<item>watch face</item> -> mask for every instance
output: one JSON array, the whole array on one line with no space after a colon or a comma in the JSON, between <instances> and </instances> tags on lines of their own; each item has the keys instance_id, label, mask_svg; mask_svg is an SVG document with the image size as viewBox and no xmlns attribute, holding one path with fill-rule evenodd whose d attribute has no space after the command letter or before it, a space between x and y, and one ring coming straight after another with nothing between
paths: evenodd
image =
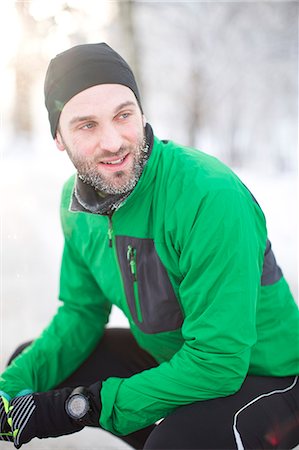
<instances>
[{"instance_id":1,"label":"watch face","mask_svg":"<svg viewBox=\"0 0 299 450\"><path fill-rule=\"evenodd\" d=\"M80 419L85 416L89 409L89 404L88 400L85 396L78 394L76 394L69 398L66 405L67 411L70 416L75 419Z\"/></svg>"}]
</instances>

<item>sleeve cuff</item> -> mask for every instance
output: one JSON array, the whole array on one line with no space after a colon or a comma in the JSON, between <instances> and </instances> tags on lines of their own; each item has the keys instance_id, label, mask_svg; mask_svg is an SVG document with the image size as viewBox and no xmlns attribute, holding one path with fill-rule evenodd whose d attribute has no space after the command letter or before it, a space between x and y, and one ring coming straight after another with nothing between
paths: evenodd
<instances>
[{"instance_id":1,"label":"sleeve cuff","mask_svg":"<svg viewBox=\"0 0 299 450\"><path fill-rule=\"evenodd\" d=\"M31 389L25 389L21 391L17 394L16 395L15 397L19 397L24 396L30 394L34 393L33 392L33 390Z\"/></svg>"},{"instance_id":2,"label":"sleeve cuff","mask_svg":"<svg viewBox=\"0 0 299 450\"><path fill-rule=\"evenodd\" d=\"M5 398L8 402L11 400L11 397L5 392L1 390L0 391L0 396Z\"/></svg>"}]
</instances>

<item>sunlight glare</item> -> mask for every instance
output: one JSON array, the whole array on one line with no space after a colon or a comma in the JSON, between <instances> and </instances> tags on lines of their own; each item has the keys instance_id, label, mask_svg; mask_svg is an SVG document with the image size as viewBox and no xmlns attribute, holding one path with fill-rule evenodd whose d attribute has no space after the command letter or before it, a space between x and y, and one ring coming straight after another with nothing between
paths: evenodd
<instances>
[{"instance_id":1,"label":"sunlight glare","mask_svg":"<svg viewBox=\"0 0 299 450\"><path fill-rule=\"evenodd\" d=\"M9 63L15 55L17 48L19 44L21 33L21 24L18 17L14 4L11 2L4 2L1 4L0 27L0 41L1 43L0 52L1 50L0 67L2 71L4 67L7 67Z\"/></svg>"},{"instance_id":2,"label":"sunlight glare","mask_svg":"<svg viewBox=\"0 0 299 450\"><path fill-rule=\"evenodd\" d=\"M31 0L30 7L30 13L36 21L41 21L46 19L50 17L54 17L61 7L61 0L42 1L38 0Z\"/></svg>"}]
</instances>

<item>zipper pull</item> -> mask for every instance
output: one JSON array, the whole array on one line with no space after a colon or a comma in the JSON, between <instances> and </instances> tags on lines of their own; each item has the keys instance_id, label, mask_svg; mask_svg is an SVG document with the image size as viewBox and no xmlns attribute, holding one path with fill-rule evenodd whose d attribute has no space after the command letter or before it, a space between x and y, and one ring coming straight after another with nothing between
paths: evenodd
<instances>
[{"instance_id":1,"label":"zipper pull","mask_svg":"<svg viewBox=\"0 0 299 450\"><path fill-rule=\"evenodd\" d=\"M135 249L130 245L128 245L127 250L127 259L129 262L131 272L134 281L137 281L137 277L136 260L136 249Z\"/></svg>"},{"instance_id":2,"label":"zipper pull","mask_svg":"<svg viewBox=\"0 0 299 450\"><path fill-rule=\"evenodd\" d=\"M113 234L112 221L111 216L108 216L109 223L108 226L108 233L109 247L112 248L112 244L113 242L112 240Z\"/></svg>"}]
</instances>

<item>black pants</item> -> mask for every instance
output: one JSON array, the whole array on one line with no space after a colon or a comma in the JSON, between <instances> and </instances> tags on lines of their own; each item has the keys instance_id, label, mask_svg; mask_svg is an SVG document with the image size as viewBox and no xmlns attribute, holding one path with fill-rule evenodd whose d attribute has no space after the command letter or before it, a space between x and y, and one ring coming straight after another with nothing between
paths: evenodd
<instances>
[{"instance_id":1,"label":"black pants","mask_svg":"<svg viewBox=\"0 0 299 450\"><path fill-rule=\"evenodd\" d=\"M218 449L290 449L299 444L299 382L297 377L266 377L248 376L239 391L235 394L227 397L198 402L185 406L180 407L158 425L154 425L120 438L137 449L157 450ZM69 386L88 385L100 380L113 376L126 378L145 369L157 366L155 360L138 346L129 330L125 329L107 329L102 340L97 347L80 368L56 388ZM22 346L12 355L12 360L28 343Z\"/></svg>"}]
</instances>

